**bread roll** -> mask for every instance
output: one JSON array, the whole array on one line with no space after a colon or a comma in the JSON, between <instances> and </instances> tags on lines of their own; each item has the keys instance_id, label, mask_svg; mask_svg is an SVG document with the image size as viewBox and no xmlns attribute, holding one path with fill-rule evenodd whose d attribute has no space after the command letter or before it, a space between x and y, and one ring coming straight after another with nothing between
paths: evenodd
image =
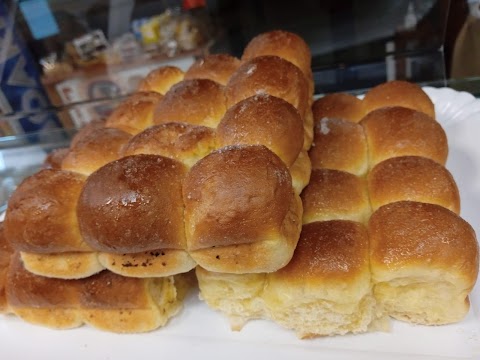
<instances>
[{"instance_id":1,"label":"bread roll","mask_svg":"<svg viewBox=\"0 0 480 360\"><path fill-rule=\"evenodd\" d=\"M401 107L390 107L376 110L370 113L362 119L361 124L363 127L368 141L369 163L371 168L383 160L394 157L403 156L422 156L433 160L444 166L448 153L448 146L445 132L439 123L429 116L423 113L413 110Z\"/></svg>"},{"instance_id":2,"label":"bread roll","mask_svg":"<svg viewBox=\"0 0 480 360\"><path fill-rule=\"evenodd\" d=\"M192 64L185 74L185 79L208 79L216 82L222 85L226 85L233 73L237 70L240 65L240 60L228 54L211 54L213 55L208 55Z\"/></svg>"},{"instance_id":3,"label":"bread roll","mask_svg":"<svg viewBox=\"0 0 480 360\"><path fill-rule=\"evenodd\" d=\"M106 271L82 280L68 280L48 278L35 275L25 270L18 256L15 256L8 270L6 296L8 305L7 310L12 313L31 323L56 329L64 329L77 327L85 323L103 330L121 333L144 332L153 330L165 324L171 316L175 315L181 306L182 297L177 294L175 283L176 279L172 277L157 279L139 279L122 277Z\"/></svg>"},{"instance_id":4,"label":"bread roll","mask_svg":"<svg viewBox=\"0 0 480 360\"><path fill-rule=\"evenodd\" d=\"M70 144L70 148L72 148L76 146L76 144L86 137L89 137L91 133L96 131L97 129L104 128L105 126L105 121L103 120L92 120L79 129L72 139L71 143Z\"/></svg>"},{"instance_id":5,"label":"bread roll","mask_svg":"<svg viewBox=\"0 0 480 360\"><path fill-rule=\"evenodd\" d=\"M446 168L430 159L414 156L406 156L388 159L376 165L368 174L368 190L373 211L386 204L403 200L407 200L441 205L458 214L460 210L460 198L457 186L451 174Z\"/></svg>"},{"instance_id":6,"label":"bread roll","mask_svg":"<svg viewBox=\"0 0 480 360\"><path fill-rule=\"evenodd\" d=\"M260 318L271 319L286 327L294 330L300 338L326 335L365 332L372 321L376 320L375 305L371 286L368 253L368 237L365 227L361 224L349 221L335 220L334 221L316 222L305 225L292 260L284 267L275 272L255 274L231 274L211 272L198 266L196 271L202 298L211 307L221 312L228 317L234 330L240 330L247 320Z\"/></svg>"},{"instance_id":7,"label":"bread roll","mask_svg":"<svg viewBox=\"0 0 480 360\"><path fill-rule=\"evenodd\" d=\"M363 103L365 110L365 115L379 108L397 106L404 107L424 113L432 118L435 118L435 111L433 103L425 92L416 84L404 81L396 80L380 84L368 91L364 98Z\"/></svg>"},{"instance_id":8,"label":"bread roll","mask_svg":"<svg viewBox=\"0 0 480 360\"><path fill-rule=\"evenodd\" d=\"M319 122L324 118L329 118L346 120L357 123L364 117L365 113L363 102L355 96L344 93L335 93L333 94L329 94L315 101L312 108L313 110L313 117L315 122Z\"/></svg>"},{"instance_id":9,"label":"bread roll","mask_svg":"<svg viewBox=\"0 0 480 360\"><path fill-rule=\"evenodd\" d=\"M372 296L368 252L368 236L364 226L355 222L340 220L324 221L304 225L299 243L291 262L286 266L276 272L269 274L263 297L271 318L279 324L295 331L300 338L340 334L366 332L370 324L375 318L375 300Z\"/></svg>"},{"instance_id":10,"label":"bread roll","mask_svg":"<svg viewBox=\"0 0 480 360\"><path fill-rule=\"evenodd\" d=\"M181 198L181 183L186 172L184 166L173 160L159 156L151 155L134 155L112 162L104 166L88 177L79 198L77 212L81 231L85 241L98 250L117 253L131 253L152 250L162 247L166 248L181 249L185 247Z\"/></svg>"},{"instance_id":11,"label":"bread roll","mask_svg":"<svg viewBox=\"0 0 480 360\"><path fill-rule=\"evenodd\" d=\"M21 252L21 256L26 268L31 272L40 275L61 278L79 278L89 276L103 270L93 249L85 243L80 233L76 212L77 201L85 181L82 175L60 170L48 169L39 172L23 181L13 194L10 200L5 223L5 234L14 249Z\"/></svg>"},{"instance_id":12,"label":"bread roll","mask_svg":"<svg viewBox=\"0 0 480 360\"><path fill-rule=\"evenodd\" d=\"M360 125L344 120L332 118L322 118L320 121L316 122L314 130L314 140L309 153L311 160L313 169L325 168L329 169L345 171L362 177L367 172L368 168L367 143L363 129Z\"/></svg>"},{"instance_id":13,"label":"bread roll","mask_svg":"<svg viewBox=\"0 0 480 360\"><path fill-rule=\"evenodd\" d=\"M339 220L350 220L358 222L366 223L371 213L370 205L365 180L352 174L342 171L326 169L314 169L312 173L309 184L304 190L301 195L304 210L303 215L303 222L304 224L316 221Z\"/></svg>"},{"instance_id":14,"label":"bread roll","mask_svg":"<svg viewBox=\"0 0 480 360\"><path fill-rule=\"evenodd\" d=\"M297 110L290 104L284 100L267 94L263 94L253 96L241 101L229 108L219 125L217 131L217 135L219 147L242 144L263 145L280 157L289 168L294 163L303 147L303 122Z\"/></svg>"},{"instance_id":15,"label":"bread roll","mask_svg":"<svg viewBox=\"0 0 480 360\"><path fill-rule=\"evenodd\" d=\"M176 67L172 66L163 66L151 71L140 83L138 87L138 91L143 92L147 91L151 91L156 92L163 95L167 93L170 88L177 83L183 80L184 76L184 72L180 69Z\"/></svg>"},{"instance_id":16,"label":"bread roll","mask_svg":"<svg viewBox=\"0 0 480 360\"><path fill-rule=\"evenodd\" d=\"M224 87L213 81L206 79L193 79L191 80L185 80L173 86L165 95L161 102L159 102L155 110L154 117L154 123L159 124L171 122L183 122L195 125L199 125L216 128L226 111L226 103L224 91Z\"/></svg>"},{"instance_id":17,"label":"bread roll","mask_svg":"<svg viewBox=\"0 0 480 360\"><path fill-rule=\"evenodd\" d=\"M312 79L311 60L311 53L308 44L299 36L290 32L279 30L275 30L269 32L263 33L253 38L247 45L244 50L242 58L243 61L247 61L260 56L268 55L272 55L280 57L294 64L303 72L304 76L308 79Z\"/></svg>"},{"instance_id":18,"label":"bread roll","mask_svg":"<svg viewBox=\"0 0 480 360\"><path fill-rule=\"evenodd\" d=\"M186 247L182 197L182 183L187 170L181 163L165 157L153 155L132 155L110 163L99 169L88 178L82 190L77 207L78 220L83 238L92 248L105 254L100 254L99 261L104 267L122 275L141 277L166 276L190 270L196 265L185 251ZM169 255L164 258L155 255L160 249Z\"/></svg>"},{"instance_id":19,"label":"bread roll","mask_svg":"<svg viewBox=\"0 0 480 360\"><path fill-rule=\"evenodd\" d=\"M147 92L138 92L131 95L118 106L116 108L107 119L105 126L111 128L115 128L130 134L134 135L142 131L153 124L153 113L156 106L162 99L162 95L152 91Z\"/></svg>"},{"instance_id":20,"label":"bread roll","mask_svg":"<svg viewBox=\"0 0 480 360\"><path fill-rule=\"evenodd\" d=\"M293 192L291 177L285 164L273 153L264 146L254 145L239 145L224 148L213 152L193 166L185 180L183 190L185 209L185 227L189 252L199 265L208 270L232 273L252 273L273 271L285 265L290 260L298 240L301 224L301 205L299 197Z\"/></svg>"},{"instance_id":21,"label":"bread roll","mask_svg":"<svg viewBox=\"0 0 480 360\"><path fill-rule=\"evenodd\" d=\"M309 105L309 94L307 84L305 78L299 68L287 61L277 56L259 56L251 59L242 64L239 68L232 76L226 87L227 106L230 107L245 99L255 95L268 94L282 99L293 105L299 112L303 120L307 109Z\"/></svg>"},{"instance_id":22,"label":"bread roll","mask_svg":"<svg viewBox=\"0 0 480 360\"><path fill-rule=\"evenodd\" d=\"M174 159L181 162L189 167L193 166L197 161L207 155L216 148L216 142L215 131L211 128L183 123L176 123L172 122L150 127L130 140L123 149L123 156L142 154L149 154L160 155Z\"/></svg>"},{"instance_id":23,"label":"bread roll","mask_svg":"<svg viewBox=\"0 0 480 360\"><path fill-rule=\"evenodd\" d=\"M459 321L467 314L469 307L468 295L476 281L478 270L478 245L474 231L470 225L454 213L438 205L407 201L402 201L382 206L372 216L369 223L370 245L370 260L375 297L387 314L397 319L420 324L431 325L446 324Z\"/></svg>"},{"instance_id":24,"label":"bread roll","mask_svg":"<svg viewBox=\"0 0 480 360\"><path fill-rule=\"evenodd\" d=\"M308 44L299 36L290 32L278 30L263 33L253 38L246 46L243 53L242 60L247 61L256 57L267 55L275 55L289 61L301 69L306 76L311 73L311 54Z\"/></svg>"},{"instance_id":25,"label":"bread roll","mask_svg":"<svg viewBox=\"0 0 480 360\"><path fill-rule=\"evenodd\" d=\"M71 147L69 152L67 153L62 162L62 169L82 174L88 176L103 165L120 158L121 154L122 148L130 139L131 135L121 130L110 128L97 128L86 135L76 142L75 146Z\"/></svg>"},{"instance_id":26,"label":"bread roll","mask_svg":"<svg viewBox=\"0 0 480 360\"><path fill-rule=\"evenodd\" d=\"M81 175L61 170L45 169L29 177L22 182L10 198L5 219L5 235L13 248L17 251L31 252L43 254L83 251L89 251L93 250L84 242L79 230L76 212L77 201L86 179Z\"/></svg>"}]
</instances>

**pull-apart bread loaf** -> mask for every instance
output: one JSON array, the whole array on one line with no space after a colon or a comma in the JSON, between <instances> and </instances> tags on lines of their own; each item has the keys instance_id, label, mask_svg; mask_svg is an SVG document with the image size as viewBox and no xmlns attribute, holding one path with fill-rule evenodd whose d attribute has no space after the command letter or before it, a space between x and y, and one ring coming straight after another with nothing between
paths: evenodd
<instances>
[{"instance_id":1,"label":"pull-apart bread loaf","mask_svg":"<svg viewBox=\"0 0 480 360\"><path fill-rule=\"evenodd\" d=\"M468 295L472 289L478 275L478 244L472 227L458 216L460 205L458 189L450 173L444 167L448 151L446 136L440 125L430 116L433 112L430 99L416 85L393 82L381 86L385 93L374 89L364 98L382 105L365 115L365 102L347 95L330 95L314 103L315 128L313 143L309 152L313 169L310 182L301 195L304 210L301 236L291 261L283 268L274 272L259 274L227 274L208 270L199 266L196 271L202 297L210 307L223 312L230 320L233 329L240 329L248 319L267 318L295 331L301 337L354 333L388 328L387 316L409 322L430 325L438 325L461 321L469 309ZM400 95L410 88L411 94ZM394 96L396 89L402 93Z\"/></svg>"},{"instance_id":2,"label":"pull-apart bread loaf","mask_svg":"<svg viewBox=\"0 0 480 360\"><path fill-rule=\"evenodd\" d=\"M67 279L84 278L106 269L121 275L136 277L161 277L186 272L200 263L208 268L235 273L274 271L287 264L291 258L300 234L302 211L299 195L309 181L311 169L305 123L311 114L312 93L308 86L310 52L302 40L293 34L277 32L250 48L248 58L240 60L227 55L211 55L195 63L185 72L170 66L152 71L139 86L139 91L123 101L104 122L95 122L79 132L68 149L56 161L55 168L25 180L10 201L6 217L6 232L15 250L19 251L25 268L38 275ZM194 203L186 193L197 194ZM209 187L215 179L215 187Z\"/></svg>"},{"instance_id":3,"label":"pull-apart bread loaf","mask_svg":"<svg viewBox=\"0 0 480 360\"><path fill-rule=\"evenodd\" d=\"M99 329L121 333L144 332L153 330L166 324L168 320L180 310L191 281L188 274L172 277L141 279L123 277L105 270L97 274L84 279L72 280L49 278L33 274L25 269L20 257L9 245L3 231L3 224L0 222L0 313L15 315L30 323L56 329L67 329L87 324Z\"/></svg>"},{"instance_id":4,"label":"pull-apart bread loaf","mask_svg":"<svg viewBox=\"0 0 480 360\"><path fill-rule=\"evenodd\" d=\"M352 174L336 170L320 169L314 170L309 184L302 193L304 211L303 226L299 241L291 261L286 266L275 272L256 274L233 275L210 271L199 265L196 271L202 297L209 306L222 312L229 318L233 329L239 330L247 320L258 318L272 319L279 324L295 331L299 337L365 332L377 318L370 273L368 249L369 245L366 227L360 221L365 222L370 213L370 209L364 180Z\"/></svg>"}]
</instances>

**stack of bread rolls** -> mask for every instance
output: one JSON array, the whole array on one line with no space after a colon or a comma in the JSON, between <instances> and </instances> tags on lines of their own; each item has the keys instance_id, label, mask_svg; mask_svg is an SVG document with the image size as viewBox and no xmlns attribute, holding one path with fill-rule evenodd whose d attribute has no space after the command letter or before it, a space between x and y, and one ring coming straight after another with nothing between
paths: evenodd
<instances>
[{"instance_id":1,"label":"stack of bread rolls","mask_svg":"<svg viewBox=\"0 0 480 360\"><path fill-rule=\"evenodd\" d=\"M302 234L290 264L275 272L243 275L215 273L198 267L196 271L202 297L209 306L223 312L230 320L233 329L240 329L248 319L267 318L295 331L299 337L308 337L363 332L376 329L386 329L388 317L419 324L438 325L460 321L469 310L468 295L474 286L478 272L478 244L472 227L459 216L459 193L454 180L444 165L449 151L444 131L434 118L434 107L427 95L417 86L406 82L394 81L374 87L362 100L347 94L328 95L312 104L315 123L313 144L309 153L313 168L310 182L301 195L304 209Z\"/></svg>"},{"instance_id":2,"label":"stack of bread rolls","mask_svg":"<svg viewBox=\"0 0 480 360\"><path fill-rule=\"evenodd\" d=\"M87 310L98 311L94 317L110 316L108 311L143 311L141 316L152 317L152 322L143 327L119 327L122 317L110 327L97 323L98 327L114 331L146 331L163 324L178 308L184 274L198 266L213 271L237 274L273 272L285 266L291 259L301 231L302 206L299 194L308 183L312 169L308 155L313 133L313 91L309 48L297 34L275 31L253 38L241 60L227 55L211 55L197 62L185 73L174 67L164 67L151 72L140 84L139 91L128 98L103 122L91 123L77 134L68 150L54 154L49 159L49 167L26 179L11 197L6 215L4 234L14 253L6 275L6 309L34 323L63 328L94 322ZM138 292L138 301L123 304L119 291ZM57 320L56 307L69 312L69 321ZM50 284L67 292L44 293L42 289ZM168 306L161 319L152 314L160 308ZM97 295L103 298L89 301L83 298ZM53 314L53 320L45 317L44 313Z\"/></svg>"},{"instance_id":3,"label":"stack of bread rolls","mask_svg":"<svg viewBox=\"0 0 480 360\"><path fill-rule=\"evenodd\" d=\"M362 100L347 94L331 94L314 102L310 49L299 36L282 30L260 34L249 43L240 59L227 55L211 55L195 63L185 72L170 66L154 70L141 83L137 92L126 99L105 121L93 122L78 132L69 148L50 155L47 167L25 180L10 198L4 225L0 225L0 309L33 323L56 328L72 328L84 323L113 332L143 332L163 326L180 308L195 268L201 295L208 305L228 316L234 329L240 329L247 320L266 317L304 337L357 333L386 327L389 317L420 324L437 325L460 321L469 309L468 296L478 275L478 245L472 227L459 217L460 203L456 183L444 165L448 154L447 138L436 120L433 104L419 86L399 81L382 84L369 91Z\"/></svg>"}]
</instances>

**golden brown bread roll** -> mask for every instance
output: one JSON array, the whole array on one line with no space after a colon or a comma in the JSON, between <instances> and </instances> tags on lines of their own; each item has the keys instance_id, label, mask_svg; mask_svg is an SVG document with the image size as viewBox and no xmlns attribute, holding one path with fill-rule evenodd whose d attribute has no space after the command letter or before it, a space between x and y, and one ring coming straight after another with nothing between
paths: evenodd
<instances>
[{"instance_id":1,"label":"golden brown bread roll","mask_svg":"<svg viewBox=\"0 0 480 360\"><path fill-rule=\"evenodd\" d=\"M386 204L398 201L405 200L436 204L443 206L457 214L460 212L460 198L457 186L451 174L446 168L432 160L426 158L414 156L406 156L388 159L376 165L368 174L368 190L373 211Z\"/></svg>"},{"instance_id":2,"label":"golden brown bread roll","mask_svg":"<svg viewBox=\"0 0 480 360\"><path fill-rule=\"evenodd\" d=\"M370 168L382 161L391 157L406 156L422 156L433 160L443 165L445 164L448 153L448 145L445 132L439 123L429 116L421 112L402 107L389 107L373 111L363 118L360 124L363 126L366 136L368 144L369 162Z\"/></svg>"},{"instance_id":3,"label":"golden brown bread roll","mask_svg":"<svg viewBox=\"0 0 480 360\"><path fill-rule=\"evenodd\" d=\"M92 275L104 269L98 261L96 253L84 241L80 233L76 212L77 201L86 179L81 175L61 170L48 169L39 172L23 181L11 197L7 211L5 226L5 235L15 250L19 251L26 268L31 272L40 275L62 278L79 278Z\"/></svg>"},{"instance_id":4,"label":"golden brown bread roll","mask_svg":"<svg viewBox=\"0 0 480 360\"><path fill-rule=\"evenodd\" d=\"M380 207L372 216L369 222L370 248L370 260L375 297L387 314L397 319L420 324L437 325L459 321L467 314L469 307L468 295L476 281L478 270L478 245L474 231L468 223L449 210L439 205L402 201Z\"/></svg>"},{"instance_id":5,"label":"golden brown bread roll","mask_svg":"<svg viewBox=\"0 0 480 360\"><path fill-rule=\"evenodd\" d=\"M176 284L184 282L182 277L169 277L157 279L143 279L127 278L105 271L85 279L77 280L68 280L48 278L35 275L25 270L18 256L14 256L8 271L6 293L8 311L31 323L56 329L63 329L77 327L85 323L103 330L121 333L142 332L150 331L162 326L180 309L185 290L177 293Z\"/></svg>"},{"instance_id":6,"label":"golden brown bread roll","mask_svg":"<svg viewBox=\"0 0 480 360\"><path fill-rule=\"evenodd\" d=\"M289 168L297 158L303 146L303 122L297 110L290 104L284 100L267 94L262 94L253 96L241 101L229 108L219 125L217 129L217 135L219 147L231 145L247 144L256 145L264 145L273 152L280 157Z\"/></svg>"},{"instance_id":7,"label":"golden brown bread roll","mask_svg":"<svg viewBox=\"0 0 480 360\"><path fill-rule=\"evenodd\" d=\"M142 131L153 124L153 116L156 105L161 101L163 97L161 94L151 91L147 92L138 92L131 95L118 106L115 109L106 120L105 126L111 128L115 128L130 134L134 135Z\"/></svg>"},{"instance_id":8,"label":"golden brown bread roll","mask_svg":"<svg viewBox=\"0 0 480 360\"><path fill-rule=\"evenodd\" d=\"M154 126L149 128L133 137L126 145L123 149L123 156L142 154L151 154L160 155L174 159L183 163L189 167L193 166L197 161L207 155L216 148L216 142L215 131L211 128L183 123L176 123L172 122Z\"/></svg>"},{"instance_id":9,"label":"golden brown bread roll","mask_svg":"<svg viewBox=\"0 0 480 360\"><path fill-rule=\"evenodd\" d=\"M213 55L208 55L192 64L185 74L185 79L208 79L216 82L222 85L226 85L233 73L237 70L240 65L240 60L228 54L211 54Z\"/></svg>"},{"instance_id":10,"label":"golden brown bread roll","mask_svg":"<svg viewBox=\"0 0 480 360\"><path fill-rule=\"evenodd\" d=\"M110 128L99 128L89 132L88 135L85 135L73 145L62 161L62 169L82 174L87 176L102 166L121 157L122 147L130 140L131 135L118 129Z\"/></svg>"},{"instance_id":11,"label":"golden brown bread roll","mask_svg":"<svg viewBox=\"0 0 480 360\"><path fill-rule=\"evenodd\" d=\"M143 92L147 91L151 91L156 92L163 95L166 94L171 87L184 79L184 72L180 69L176 67L172 66L163 66L151 71L140 83L138 87L138 91Z\"/></svg>"},{"instance_id":12,"label":"golden brown bread roll","mask_svg":"<svg viewBox=\"0 0 480 360\"><path fill-rule=\"evenodd\" d=\"M349 220L366 223L371 213L369 199L365 180L352 174L342 171L326 169L314 169L311 175L310 182L301 194L302 201L304 209L303 216L303 222L304 224L316 221L339 220Z\"/></svg>"},{"instance_id":13,"label":"golden brown bread roll","mask_svg":"<svg viewBox=\"0 0 480 360\"><path fill-rule=\"evenodd\" d=\"M367 143L363 129L360 125L349 121L331 118L322 118L320 121L316 122L314 130L314 139L309 152L313 169L325 168L344 171L360 176L364 175L368 169L368 164Z\"/></svg>"},{"instance_id":14,"label":"golden brown bread roll","mask_svg":"<svg viewBox=\"0 0 480 360\"><path fill-rule=\"evenodd\" d=\"M290 173L284 163L273 153L264 146L254 145L240 145L228 147L215 151L195 164L187 175L183 188L183 195L185 207L185 227L189 252L199 265L209 270L231 273L264 272L273 271L285 265L290 260L297 242L301 226L301 203L299 197L293 191Z\"/></svg>"},{"instance_id":15,"label":"golden brown bread roll","mask_svg":"<svg viewBox=\"0 0 480 360\"><path fill-rule=\"evenodd\" d=\"M368 252L369 244L366 228L361 224L355 222L342 220L334 220L311 223L304 225L301 236L293 258L288 265L277 271L267 275L267 285L264 290L263 298L271 318L281 325L295 331L300 338L340 334L366 332L370 324L375 318L375 301L372 295Z\"/></svg>"},{"instance_id":16,"label":"golden brown bread roll","mask_svg":"<svg viewBox=\"0 0 480 360\"><path fill-rule=\"evenodd\" d=\"M329 118L346 120L357 123L365 116L363 101L352 95L344 93L335 93L333 94L329 94L315 101L312 106L314 122L318 122L325 118Z\"/></svg>"},{"instance_id":17,"label":"golden brown bread roll","mask_svg":"<svg viewBox=\"0 0 480 360\"><path fill-rule=\"evenodd\" d=\"M71 148L75 147L77 143L81 141L83 138L91 136L90 135L90 134L100 128L104 128L105 126L105 121L103 120L92 120L79 129L72 139L71 143L70 144L70 148Z\"/></svg>"},{"instance_id":18,"label":"golden brown bread roll","mask_svg":"<svg viewBox=\"0 0 480 360\"><path fill-rule=\"evenodd\" d=\"M247 61L259 56L272 55L280 57L296 65L303 73L307 79L311 79L312 75L311 66L311 54L309 46L301 37L294 33L280 30L275 30L269 32L263 33L253 38L246 46L243 53L242 60Z\"/></svg>"},{"instance_id":19,"label":"golden brown bread roll","mask_svg":"<svg viewBox=\"0 0 480 360\"><path fill-rule=\"evenodd\" d=\"M377 109L384 107L400 106L422 112L435 119L435 111L433 103L426 93L416 84L404 81L395 80L381 84L368 91L363 100L364 109L366 114Z\"/></svg>"},{"instance_id":20,"label":"golden brown bread roll","mask_svg":"<svg viewBox=\"0 0 480 360\"><path fill-rule=\"evenodd\" d=\"M195 125L199 125L216 128L226 110L226 101L223 86L213 81L206 79L193 79L182 81L173 86L165 95L163 99L158 104L154 113L154 123L159 124L171 122L183 122Z\"/></svg>"},{"instance_id":21,"label":"golden brown bread roll","mask_svg":"<svg viewBox=\"0 0 480 360\"><path fill-rule=\"evenodd\" d=\"M185 166L173 160L160 156L150 155L133 155L107 164L88 177L80 195L77 212L81 231L86 242L96 249L115 253L136 252L154 250L161 247L177 249L185 248L181 198L181 184L186 172Z\"/></svg>"},{"instance_id":22,"label":"golden brown bread roll","mask_svg":"<svg viewBox=\"0 0 480 360\"><path fill-rule=\"evenodd\" d=\"M283 99L293 105L299 112L303 120L309 103L309 95L306 81L301 71L293 64L277 56L260 56L249 60L242 64L239 68L232 76L226 87L227 106L230 107L241 101L254 95L267 94Z\"/></svg>"},{"instance_id":23,"label":"golden brown bread roll","mask_svg":"<svg viewBox=\"0 0 480 360\"><path fill-rule=\"evenodd\" d=\"M143 154L125 157L106 165L88 177L80 195L77 207L78 220L83 238L95 250L102 252L99 256L100 263L106 268L123 275L139 277L165 276L191 270L196 264L186 252L186 245L183 212L182 191L182 183L187 170L184 165L172 159L160 156ZM162 252L167 253L166 257L155 255Z\"/></svg>"},{"instance_id":24,"label":"golden brown bread roll","mask_svg":"<svg viewBox=\"0 0 480 360\"><path fill-rule=\"evenodd\" d=\"M220 311L228 317L234 330L240 330L244 323L250 319L261 318L271 319L288 328L292 329L302 338L316 336L363 332L367 331L369 325L376 319L375 304L371 286L368 253L368 238L366 230L362 224L341 220L309 223L303 227L301 236L292 259L286 266L275 272L255 274L230 274L211 272L197 266L196 272L199 284L201 298L211 307Z\"/></svg>"},{"instance_id":25,"label":"golden brown bread roll","mask_svg":"<svg viewBox=\"0 0 480 360\"><path fill-rule=\"evenodd\" d=\"M5 219L5 235L13 248L18 251L31 252L42 254L57 253L76 251L91 251L90 247L84 242L80 233L76 213L76 204L85 181L85 177L79 174L61 170L45 169L29 177L22 182L10 198Z\"/></svg>"}]
</instances>

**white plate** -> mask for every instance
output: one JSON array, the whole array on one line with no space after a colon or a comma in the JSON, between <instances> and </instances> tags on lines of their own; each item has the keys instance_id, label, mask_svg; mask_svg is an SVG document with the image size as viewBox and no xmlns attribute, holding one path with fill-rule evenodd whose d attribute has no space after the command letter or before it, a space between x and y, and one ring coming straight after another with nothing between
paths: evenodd
<instances>
[{"instance_id":1,"label":"white plate","mask_svg":"<svg viewBox=\"0 0 480 360\"><path fill-rule=\"evenodd\" d=\"M120 359L143 358L165 359L194 357L198 359L225 358L229 360L267 357L275 359L357 359L361 360L392 359L413 360L480 359L480 286L476 286L471 298L472 307L469 314L460 324L436 327L415 326L394 321L391 333L376 333L304 340L298 340L293 333L267 321L252 321L240 332L230 332L226 318L208 308L193 295L186 301L183 311L164 328L148 334L120 335L106 333L86 327L65 331L55 331L27 324L13 316L0 317L0 359L32 358L39 359ZM462 215L480 235L479 207L480 203L480 100L476 100L472 95L445 88L441 89L424 88L436 105L437 117L444 127L449 138L450 154L447 166L453 174L458 184L462 200Z\"/></svg>"}]
</instances>

